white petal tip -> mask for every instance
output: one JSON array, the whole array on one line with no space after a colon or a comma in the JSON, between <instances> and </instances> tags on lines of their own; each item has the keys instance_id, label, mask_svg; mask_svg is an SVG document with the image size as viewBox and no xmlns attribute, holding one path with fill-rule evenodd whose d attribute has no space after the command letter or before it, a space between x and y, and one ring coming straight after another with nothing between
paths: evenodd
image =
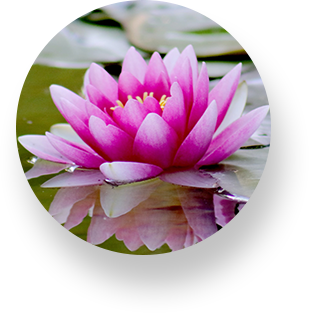
<instances>
[{"instance_id":1,"label":"white petal tip","mask_svg":"<svg viewBox=\"0 0 309 313\"><path fill-rule=\"evenodd\" d=\"M160 167L150 164L134 162L114 162L110 163L106 162L99 167L101 171L105 177L105 182L116 185L129 183L136 182L156 177L163 171Z\"/></svg>"}]
</instances>

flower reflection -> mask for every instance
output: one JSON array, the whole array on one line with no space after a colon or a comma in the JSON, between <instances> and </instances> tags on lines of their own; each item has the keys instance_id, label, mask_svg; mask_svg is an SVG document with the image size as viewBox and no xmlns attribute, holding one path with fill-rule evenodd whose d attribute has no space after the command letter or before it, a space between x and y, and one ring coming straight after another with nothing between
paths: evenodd
<instances>
[{"instance_id":1,"label":"flower reflection","mask_svg":"<svg viewBox=\"0 0 309 313\"><path fill-rule=\"evenodd\" d=\"M116 187L107 184L88 186L64 187L59 189L49 209L50 214L68 230L80 224L87 215L91 215L91 220L87 235L87 241L95 245L101 244L114 235L118 240L123 241L125 245L130 251L134 251L144 245L152 252L166 243L172 251L188 247L207 238L218 231L221 227L226 225L235 215L235 211L239 205L236 201L223 198L217 193L217 189L208 189L187 187L174 185L157 179Z\"/></svg>"}]
</instances>

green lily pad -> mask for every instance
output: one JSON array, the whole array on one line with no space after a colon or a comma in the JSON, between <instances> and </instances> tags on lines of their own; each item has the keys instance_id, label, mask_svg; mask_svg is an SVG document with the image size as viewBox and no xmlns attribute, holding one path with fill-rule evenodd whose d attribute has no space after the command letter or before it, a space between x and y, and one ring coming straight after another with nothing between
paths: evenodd
<instances>
[{"instance_id":1,"label":"green lily pad","mask_svg":"<svg viewBox=\"0 0 309 313\"><path fill-rule=\"evenodd\" d=\"M203 15L184 7L172 4L154 1L139 1L130 6L117 4L107 6L102 9L115 19L121 22L125 30L130 41L139 48L148 51L157 51L161 53L166 53L173 48L178 47L182 51L189 43L192 44L198 57L204 57L240 53L245 53L243 49L235 39L221 27L213 21Z\"/></svg>"},{"instance_id":2,"label":"green lily pad","mask_svg":"<svg viewBox=\"0 0 309 313\"><path fill-rule=\"evenodd\" d=\"M237 198L239 197L250 198L256 187L262 175L266 162L269 150L269 148L264 148L264 149L242 150L244 149L239 150L230 157L218 165L211 168L205 168L205 171L210 174L215 178L219 180L218 184L225 190Z\"/></svg>"},{"instance_id":3,"label":"green lily pad","mask_svg":"<svg viewBox=\"0 0 309 313\"><path fill-rule=\"evenodd\" d=\"M122 61L130 45L123 30L119 28L115 27L100 26L76 20L59 32L45 47L39 55L35 62L37 64L47 65L56 67L75 68L87 68L93 62L103 62L107 63L112 62L118 62Z\"/></svg>"}]
</instances>

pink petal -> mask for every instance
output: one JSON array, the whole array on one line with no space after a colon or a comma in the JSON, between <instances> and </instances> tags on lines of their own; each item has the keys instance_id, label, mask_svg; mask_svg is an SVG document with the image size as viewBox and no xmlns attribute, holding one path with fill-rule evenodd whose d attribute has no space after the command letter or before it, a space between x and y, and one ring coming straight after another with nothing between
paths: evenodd
<instances>
[{"instance_id":1,"label":"pink petal","mask_svg":"<svg viewBox=\"0 0 309 313\"><path fill-rule=\"evenodd\" d=\"M173 166L194 166L203 156L208 148L215 130L216 123L217 117L217 106L215 100L209 106L205 112L189 134L185 139L179 148L177 152L173 162Z\"/></svg>"},{"instance_id":2,"label":"pink petal","mask_svg":"<svg viewBox=\"0 0 309 313\"><path fill-rule=\"evenodd\" d=\"M235 216L235 209L236 205L235 201L230 200L226 199L223 198L218 195L214 194L213 198L216 221L217 224L223 227L232 220Z\"/></svg>"},{"instance_id":3,"label":"pink petal","mask_svg":"<svg viewBox=\"0 0 309 313\"><path fill-rule=\"evenodd\" d=\"M122 221L121 226L119 222L119 226L116 231L115 236L118 240L122 240L126 246L130 251L134 251L144 245L144 244L141 240L138 232L136 227L135 216L138 214L135 209L128 214L120 218L116 218Z\"/></svg>"},{"instance_id":4,"label":"pink petal","mask_svg":"<svg viewBox=\"0 0 309 313\"><path fill-rule=\"evenodd\" d=\"M33 154L40 158L53 162L63 163L68 164L73 163L73 161L63 155L57 150L53 147L49 141L46 136L40 135L26 135L18 138L18 140L22 145L22 146Z\"/></svg>"},{"instance_id":5,"label":"pink petal","mask_svg":"<svg viewBox=\"0 0 309 313\"><path fill-rule=\"evenodd\" d=\"M99 185L103 183L105 178L102 173L98 170L76 170L72 173L67 172L56 176L41 185L41 187L46 188L72 187L83 186L88 186Z\"/></svg>"},{"instance_id":6,"label":"pink petal","mask_svg":"<svg viewBox=\"0 0 309 313\"><path fill-rule=\"evenodd\" d=\"M50 88L50 92L53 100L58 109L63 116L61 98L63 98L72 103L75 107L79 108L83 113L85 105L85 100L76 94L69 90L61 86L57 85L51 85Z\"/></svg>"},{"instance_id":7,"label":"pink petal","mask_svg":"<svg viewBox=\"0 0 309 313\"><path fill-rule=\"evenodd\" d=\"M143 103L143 104L146 109L150 112L156 113L157 114L161 116L162 114L162 110L158 101L158 100L153 97L147 96Z\"/></svg>"},{"instance_id":8,"label":"pink petal","mask_svg":"<svg viewBox=\"0 0 309 313\"><path fill-rule=\"evenodd\" d=\"M105 160L101 157L93 152L93 154L90 149L83 145L78 145L80 144L70 142L62 138L47 132L46 135L49 141L53 146L56 149L62 154L73 161L76 165L87 168L98 168Z\"/></svg>"},{"instance_id":9,"label":"pink petal","mask_svg":"<svg viewBox=\"0 0 309 313\"><path fill-rule=\"evenodd\" d=\"M92 147L95 147L95 143L90 133L88 126L88 116L85 108L85 112L82 112L77 108L70 102L64 99L63 98L61 102L62 106L62 114L78 135L86 144Z\"/></svg>"},{"instance_id":10,"label":"pink petal","mask_svg":"<svg viewBox=\"0 0 309 313\"><path fill-rule=\"evenodd\" d=\"M264 106L256 109L243 116L234 122L230 125L217 136L212 142L205 155L198 163L198 165L208 165L215 164L220 162L232 154L242 146L251 136L257 129L269 110L269 106Z\"/></svg>"},{"instance_id":11,"label":"pink petal","mask_svg":"<svg viewBox=\"0 0 309 313\"><path fill-rule=\"evenodd\" d=\"M197 203L188 207L182 206L185 214L187 218L188 222L194 233L194 236L200 238L199 242L200 241L204 240L210 237L215 234L219 230L216 223L216 219L212 208L208 208L205 204L205 200L200 198L200 204Z\"/></svg>"},{"instance_id":12,"label":"pink petal","mask_svg":"<svg viewBox=\"0 0 309 313\"><path fill-rule=\"evenodd\" d=\"M171 227L173 220L173 209L167 209L164 210L160 209L149 209L145 208L144 210L140 210L138 216L137 214L135 218L136 222L136 226L141 239L149 250L153 251L161 247L165 242L167 236Z\"/></svg>"},{"instance_id":13,"label":"pink petal","mask_svg":"<svg viewBox=\"0 0 309 313\"><path fill-rule=\"evenodd\" d=\"M175 130L178 135L180 139L183 139L185 135L186 125L187 121L187 117L183 94L179 85L176 81L171 87L171 91L172 97L168 98L162 114L163 119Z\"/></svg>"},{"instance_id":14,"label":"pink petal","mask_svg":"<svg viewBox=\"0 0 309 313\"><path fill-rule=\"evenodd\" d=\"M124 105L127 101L129 95L133 97L135 100L136 96L142 97L145 90L145 87L140 83L138 79L134 77L131 73L123 71L122 72L119 77L118 88L119 86L119 99Z\"/></svg>"},{"instance_id":15,"label":"pink petal","mask_svg":"<svg viewBox=\"0 0 309 313\"><path fill-rule=\"evenodd\" d=\"M155 165L151 164L132 162L116 162L108 163L106 162L99 167L101 171L107 180L112 182L124 184L148 179L155 177L162 172L162 168Z\"/></svg>"},{"instance_id":16,"label":"pink petal","mask_svg":"<svg viewBox=\"0 0 309 313\"><path fill-rule=\"evenodd\" d=\"M121 217L117 218L108 218L101 207L102 206L97 204L93 210L93 214L90 225L88 229L87 237L87 241L93 244L100 244L110 238L123 223L123 219Z\"/></svg>"},{"instance_id":17,"label":"pink petal","mask_svg":"<svg viewBox=\"0 0 309 313\"><path fill-rule=\"evenodd\" d=\"M186 248L191 246L195 244L196 242L195 243L195 238L194 233L192 229L188 224L187 226L187 231L186 238L184 243L184 247Z\"/></svg>"},{"instance_id":18,"label":"pink petal","mask_svg":"<svg viewBox=\"0 0 309 313\"><path fill-rule=\"evenodd\" d=\"M118 240L122 240L126 246L130 251L134 251L144 245L144 244L141 240L137 230L134 225L131 224L135 222L134 217L134 216L129 220L128 221L128 216L126 216L126 223L122 224L121 228L117 229L116 234L117 235L115 235Z\"/></svg>"},{"instance_id":19,"label":"pink petal","mask_svg":"<svg viewBox=\"0 0 309 313\"><path fill-rule=\"evenodd\" d=\"M145 88L146 91L149 92L153 92L156 99L160 101L161 97L164 95L168 97L169 95L170 97L170 88L169 77L163 72L161 72L157 78L155 82L153 87L151 89L146 87Z\"/></svg>"},{"instance_id":20,"label":"pink petal","mask_svg":"<svg viewBox=\"0 0 309 313\"><path fill-rule=\"evenodd\" d=\"M74 204L75 205L71 208L70 213L68 217L64 226L68 230L80 224L87 215L90 209L92 209L94 206L96 198L96 194L95 196L89 197L86 198Z\"/></svg>"},{"instance_id":21,"label":"pink petal","mask_svg":"<svg viewBox=\"0 0 309 313\"><path fill-rule=\"evenodd\" d=\"M170 75L171 79L171 83L178 81L183 91L186 105L189 113L192 105L193 98L193 94L196 84L198 76L198 65L196 56L192 45L188 45L183 51L179 57Z\"/></svg>"},{"instance_id":22,"label":"pink petal","mask_svg":"<svg viewBox=\"0 0 309 313\"><path fill-rule=\"evenodd\" d=\"M115 125L119 125L121 122L121 118L123 110L123 108L119 106L117 107L115 107L115 109L112 114L112 117L113 121L117 124Z\"/></svg>"},{"instance_id":23,"label":"pink petal","mask_svg":"<svg viewBox=\"0 0 309 313\"><path fill-rule=\"evenodd\" d=\"M89 114L94 113L92 114L97 115L104 120L109 124L115 124L115 122L105 113L101 111L88 101L85 101L85 112L82 112L71 103L64 99L62 99L63 109L63 113L65 118L82 140L90 147L95 151L99 153L100 151L97 146L97 142L94 139L89 129L88 124L89 118ZM82 119L78 117L82 115Z\"/></svg>"},{"instance_id":24,"label":"pink petal","mask_svg":"<svg viewBox=\"0 0 309 313\"><path fill-rule=\"evenodd\" d=\"M167 71L160 55L156 52L154 52L149 62L147 70L145 77L144 85L147 92L154 92L154 97L158 100L160 100L161 96L168 93L170 85L169 78Z\"/></svg>"},{"instance_id":25,"label":"pink petal","mask_svg":"<svg viewBox=\"0 0 309 313\"><path fill-rule=\"evenodd\" d=\"M239 84L236 91L228 110L222 122L216 131L215 135L213 136L215 137L220 133L228 126L233 122L239 118L240 118L243 113L243 111L245 107L248 93L248 89L247 85L245 81L243 81L243 82Z\"/></svg>"},{"instance_id":26,"label":"pink petal","mask_svg":"<svg viewBox=\"0 0 309 313\"><path fill-rule=\"evenodd\" d=\"M171 126L169 126L167 122L164 121L162 117L154 113L149 113L146 117L143 122L138 131L135 138L133 149L134 154L138 157L141 162L150 163L158 166L162 168L166 168L171 165L178 145L178 137L176 133Z\"/></svg>"},{"instance_id":27,"label":"pink petal","mask_svg":"<svg viewBox=\"0 0 309 313\"><path fill-rule=\"evenodd\" d=\"M177 207L173 207L173 212L174 214L170 229L168 234L166 237L165 241L171 249L172 251L176 251L181 249L184 248L184 244L186 239L188 226L186 218L181 207Z\"/></svg>"},{"instance_id":28,"label":"pink petal","mask_svg":"<svg viewBox=\"0 0 309 313\"><path fill-rule=\"evenodd\" d=\"M233 69L223 77L220 81L210 92L208 102L210 103L214 100L216 100L218 107L218 117L216 129L219 127L225 116L235 93L237 88L241 72L241 62Z\"/></svg>"},{"instance_id":29,"label":"pink petal","mask_svg":"<svg viewBox=\"0 0 309 313\"><path fill-rule=\"evenodd\" d=\"M184 213L186 216L188 223L193 230L195 236L199 237L202 241L217 232L217 226L215 220L213 201L212 193L205 191L199 194L194 190L183 190L179 189L178 191L180 200Z\"/></svg>"},{"instance_id":30,"label":"pink petal","mask_svg":"<svg viewBox=\"0 0 309 313\"><path fill-rule=\"evenodd\" d=\"M109 115L88 101L86 101L86 111L88 115L88 118L90 118L90 116L95 116L99 118L104 121L106 125L112 124L111 125L117 126L117 125ZM89 121L88 122L89 124Z\"/></svg>"},{"instance_id":31,"label":"pink petal","mask_svg":"<svg viewBox=\"0 0 309 313\"><path fill-rule=\"evenodd\" d=\"M48 175L57 173L66 168L70 166L69 164L56 163L43 160L44 159L38 159L30 170L25 173L26 177L28 180L32 178L39 177L43 175Z\"/></svg>"},{"instance_id":32,"label":"pink petal","mask_svg":"<svg viewBox=\"0 0 309 313\"><path fill-rule=\"evenodd\" d=\"M192 45L188 45L182 52L179 58L178 62L182 62L186 57L189 59L191 68L192 70L192 74L193 86L195 86L198 76L198 64L196 55L194 49Z\"/></svg>"},{"instance_id":33,"label":"pink petal","mask_svg":"<svg viewBox=\"0 0 309 313\"><path fill-rule=\"evenodd\" d=\"M148 87L149 87L153 86L154 83L161 72L165 73L166 75L167 76L168 76L166 68L159 53L158 52L154 52L149 62L147 70L145 76L144 85Z\"/></svg>"},{"instance_id":34,"label":"pink petal","mask_svg":"<svg viewBox=\"0 0 309 313\"><path fill-rule=\"evenodd\" d=\"M173 69L180 55L180 53L178 49L176 48L174 48L168 52L164 58L163 61L169 75L171 75Z\"/></svg>"},{"instance_id":35,"label":"pink petal","mask_svg":"<svg viewBox=\"0 0 309 313\"><path fill-rule=\"evenodd\" d=\"M66 222L72 208L75 203L81 200L86 198L90 193L94 192L93 187L79 187L75 188L63 188L58 191L55 196L50 206L48 213L60 224L62 224Z\"/></svg>"},{"instance_id":36,"label":"pink petal","mask_svg":"<svg viewBox=\"0 0 309 313\"><path fill-rule=\"evenodd\" d=\"M92 63L89 69L89 74L88 72L90 84L94 86L97 89L108 99L112 102L115 102L118 98L118 85L117 83L111 75L103 68L97 64L93 63Z\"/></svg>"},{"instance_id":37,"label":"pink petal","mask_svg":"<svg viewBox=\"0 0 309 313\"><path fill-rule=\"evenodd\" d=\"M209 82L208 72L207 71L206 65L203 61L201 71L198 78L197 83L195 87L195 95L193 105L190 114L190 116L188 124L188 131L192 131L191 130L203 114L205 111L208 105Z\"/></svg>"},{"instance_id":38,"label":"pink petal","mask_svg":"<svg viewBox=\"0 0 309 313\"><path fill-rule=\"evenodd\" d=\"M171 83L178 82L183 92L186 108L187 112L190 112L192 104L193 96L193 88L192 71L189 59L186 56L184 59L180 57L177 62L173 71L171 75Z\"/></svg>"},{"instance_id":39,"label":"pink petal","mask_svg":"<svg viewBox=\"0 0 309 313\"><path fill-rule=\"evenodd\" d=\"M145 118L149 112L145 106L136 100L132 99L127 102L127 103L122 111L120 119L118 121L119 126L124 130L130 135L133 137L135 137L137 131L141 125Z\"/></svg>"},{"instance_id":40,"label":"pink petal","mask_svg":"<svg viewBox=\"0 0 309 313\"><path fill-rule=\"evenodd\" d=\"M145 74L147 69L147 65L145 61L141 55L136 51L134 47L131 47L128 51L124 59L122 67L122 72L126 71L127 72L131 73L136 79L138 79L140 83L143 83L144 81Z\"/></svg>"},{"instance_id":41,"label":"pink petal","mask_svg":"<svg viewBox=\"0 0 309 313\"><path fill-rule=\"evenodd\" d=\"M102 110L106 108L109 109L112 107L116 106L116 102L113 102L108 98L100 91L98 89L91 85L87 85L85 89L86 91L87 97L89 100L89 101ZM117 96L118 94L118 89L117 91Z\"/></svg>"},{"instance_id":42,"label":"pink petal","mask_svg":"<svg viewBox=\"0 0 309 313\"><path fill-rule=\"evenodd\" d=\"M69 124L71 124L74 122L70 122L75 119L72 117L78 118L82 123L87 124L88 118L87 114L86 113L86 101L84 101L83 106L83 108L81 109L73 104L73 103L64 98L60 98L60 104L62 112L61 111L62 114Z\"/></svg>"},{"instance_id":43,"label":"pink petal","mask_svg":"<svg viewBox=\"0 0 309 313\"><path fill-rule=\"evenodd\" d=\"M133 142L133 138L125 132L117 127L110 125L106 125L104 121L94 116L91 116L89 122L90 131L98 144L97 146L103 156L107 156L108 159L117 161L128 160L132 159Z\"/></svg>"},{"instance_id":44,"label":"pink petal","mask_svg":"<svg viewBox=\"0 0 309 313\"><path fill-rule=\"evenodd\" d=\"M192 187L201 188L218 188L217 180L209 174L202 171L197 170L190 168L172 168L166 171L165 171L159 176L161 180L170 183L177 185Z\"/></svg>"}]
</instances>

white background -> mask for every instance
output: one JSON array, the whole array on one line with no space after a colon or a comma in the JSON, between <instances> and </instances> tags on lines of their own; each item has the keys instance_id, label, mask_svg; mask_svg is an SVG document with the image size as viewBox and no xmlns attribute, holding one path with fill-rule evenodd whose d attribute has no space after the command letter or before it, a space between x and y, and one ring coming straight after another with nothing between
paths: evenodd
<instances>
[{"instance_id":1,"label":"white background","mask_svg":"<svg viewBox=\"0 0 309 313\"><path fill-rule=\"evenodd\" d=\"M249 7L256 6L274 7L299 6L304 6L309 7L309 0L190 0L152 0L148 0L149 3L153 2L154 3L166 3L185 4L191 7L198 6L204 7L211 6L219 7L220 6L232 7L237 6L245 6Z\"/></svg>"}]
</instances>

